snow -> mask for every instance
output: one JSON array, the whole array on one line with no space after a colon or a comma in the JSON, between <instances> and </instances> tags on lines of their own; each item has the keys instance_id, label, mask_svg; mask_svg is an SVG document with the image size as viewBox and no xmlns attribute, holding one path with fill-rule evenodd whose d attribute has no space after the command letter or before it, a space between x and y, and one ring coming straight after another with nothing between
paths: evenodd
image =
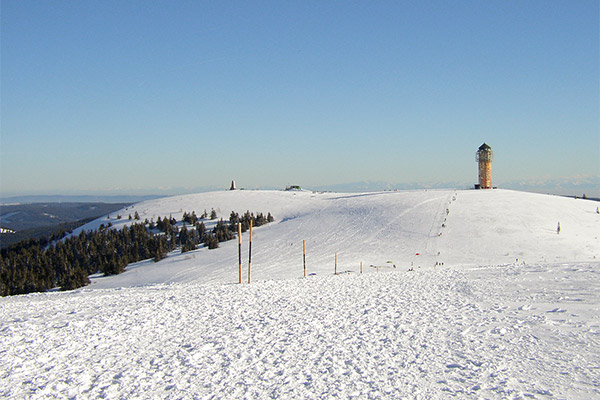
<instances>
[{"instance_id":1,"label":"snow","mask_svg":"<svg viewBox=\"0 0 600 400\"><path fill-rule=\"evenodd\" d=\"M308 272L320 275L334 273L334 256L338 253L338 271L359 271L361 261L367 270L370 264L388 268L433 267L438 263L461 266L496 265L518 262L533 263L587 261L600 261L600 215L595 213L598 202L585 200L504 190L422 190L349 194L302 191L231 191L203 193L146 201L87 224L81 229L97 229L100 224L112 223L115 229L129 224L128 215L138 212L142 221L172 216L181 222L183 213L194 211L199 215L214 208L220 218L228 219L231 211L272 212L275 222L254 230L252 250L253 279L290 279L302 275L302 241L306 240ZM213 283L230 283L238 281L238 246L236 240L220 244L219 250L202 249L181 254L177 251L158 263L148 261L129 266L127 272L115 277L94 279L91 288L109 288L180 282ZM249 232L243 233L243 260L246 267ZM561 234L556 234L557 222L561 223ZM208 229L217 221L205 221Z\"/></svg>"},{"instance_id":2,"label":"snow","mask_svg":"<svg viewBox=\"0 0 600 400\"><path fill-rule=\"evenodd\" d=\"M216 250L201 249L180 255L177 250L160 262L145 261L129 266L125 273L114 277L96 277L90 286L72 292L35 294L0 299L0 397L17 398L309 398L436 398L554 398L585 399L600 398L600 220L596 202L502 190L480 191L435 190L352 194L297 192L232 191L173 197L143 202L86 225L88 230L111 221L116 228L131 222L126 217L138 211L142 220L172 215L179 220L184 211L216 210L225 219L231 211L271 212L277 221L253 231L252 284L238 285L237 241L225 242ZM307 240L307 268L316 276L302 277L302 240ZM244 238L244 277L246 281L248 233ZM334 275L334 254L338 252L338 270L354 272ZM361 261L364 273L358 273Z\"/></svg>"}]
</instances>

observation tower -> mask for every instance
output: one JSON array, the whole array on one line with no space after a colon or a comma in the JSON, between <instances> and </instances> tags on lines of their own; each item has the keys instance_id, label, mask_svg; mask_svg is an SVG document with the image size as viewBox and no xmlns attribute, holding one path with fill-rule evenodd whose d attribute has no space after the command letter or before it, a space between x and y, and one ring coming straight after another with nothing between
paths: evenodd
<instances>
[{"instance_id":1,"label":"observation tower","mask_svg":"<svg viewBox=\"0 0 600 400\"><path fill-rule=\"evenodd\" d=\"M490 146L485 143L483 143L479 148L476 154L476 160L478 163L478 169L479 175L478 184L475 185L475 188L480 189L492 189L491 174L491 164L493 160L493 153Z\"/></svg>"}]
</instances>

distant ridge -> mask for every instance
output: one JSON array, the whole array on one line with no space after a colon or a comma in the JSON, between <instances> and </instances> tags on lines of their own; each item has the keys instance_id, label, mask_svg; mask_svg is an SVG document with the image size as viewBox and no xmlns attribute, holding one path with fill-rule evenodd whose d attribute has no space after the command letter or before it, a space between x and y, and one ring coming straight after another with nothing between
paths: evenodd
<instances>
[{"instance_id":1,"label":"distant ridge","mask_svg":"<svg viewBox=\"0 0 600 400\"><path fill-rule=\"evenodd\" d=\"M584 193L588 199L596 199L600 197L600 176L591 176L583 175L581 176L569 177L554 179L547 178L501 181L494 184L500 188L513 190L556 195L582 197ZM313 186L305 185L308 189L319 191L346 192L357 192L391 190L448 189L472 189L475 182L473 178L473 182L463 181L458 181L441 183L429 182L397 183L382 181L368 181L350 182L337 184Z\"/></svg>"},{"instance_id":2,"label":"distant ridge","mask_svg":"<svg viewBox=\"0 0 600 400\"><path fill-rule=\"evenodd\" d=\"M17 204L40 203L101 203L133 203L165 197L165 195L112 195L108 196L102 195L31 195L27 196L20 196L1 198L0 200L0 204Z\"/></svg>"}]
</instances>

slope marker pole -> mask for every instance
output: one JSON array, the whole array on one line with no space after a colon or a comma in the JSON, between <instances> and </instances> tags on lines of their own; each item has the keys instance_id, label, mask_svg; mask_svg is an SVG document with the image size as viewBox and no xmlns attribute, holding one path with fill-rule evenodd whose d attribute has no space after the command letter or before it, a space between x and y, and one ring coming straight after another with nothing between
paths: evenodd
<instances>
[{"instance_id":1,"label":"slope marker pole","mask_svg":"<svg viewBox=\"0 0 600 400\"><path fill-rule=\"evenodd\" d=\"M335 265L334 274L337 275L337 253L335 253Z\"/></svg>"},{"instance_id":2,"label":"slope marker pole","mask_svg":"<svg viewBox=\"0 0 600 400\"><path fill-rule=\"evenodd\" d=\"M241 223L238 222L238 248L239 268L239 284L243 283L242 282L242 257L241 253L242 241L241 227Z\"/></svg>"},{"instance_id":3,"label":"slope marker pole","mask_svg":"<svg viewBox=\"0 0 600 400\"><path fill-rule=\"evenodd\" d=\"M360 272L362 275L363 271L363 263L361 260L360 265Z\"/></svg>"},{"instance_id":4,"label":"slope marker pole","mask_svg":"<svg viewBox=\"0 0 600 400\"><path fill-rule=\"evenodd\" d=\"M304 273L304 277L306 277L306 244L304 239L303 242L303 259Z\"/></svg>"},{"instance_id":5,"label":"slope marker pole","mask_svg":"<svg viewBox=\"0 0 600 400\"><path fill-rule=\"evenodd\" d=\"M250 229L249 248L249 255L248 274L248 283L252 282L251 281L251 260L252 240L253 222L254 221L250 220Z\"/></svg>"}]
</instances>

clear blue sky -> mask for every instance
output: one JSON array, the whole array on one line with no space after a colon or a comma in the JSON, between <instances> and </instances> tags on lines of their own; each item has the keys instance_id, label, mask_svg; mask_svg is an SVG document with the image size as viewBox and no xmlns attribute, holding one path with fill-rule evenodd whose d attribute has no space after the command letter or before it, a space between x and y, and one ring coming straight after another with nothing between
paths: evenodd
<instances>
[{"instance_id":1,"label":"clear blue sky","mask_svg":"<svg viewBox=\"0 0 600 400\"><path fill-rule=\"evenodd\" d=\"M1 194L148 193L227 185L233 179L246 188L279 187L294 183L307 187L362 181L446 184L477 182L475 151L485 140L495 151L494 184L522 180L600 177L599 88L599 1L551 1L256 1L43 1L1 0Z\"/></svg>"}]
</instances>

